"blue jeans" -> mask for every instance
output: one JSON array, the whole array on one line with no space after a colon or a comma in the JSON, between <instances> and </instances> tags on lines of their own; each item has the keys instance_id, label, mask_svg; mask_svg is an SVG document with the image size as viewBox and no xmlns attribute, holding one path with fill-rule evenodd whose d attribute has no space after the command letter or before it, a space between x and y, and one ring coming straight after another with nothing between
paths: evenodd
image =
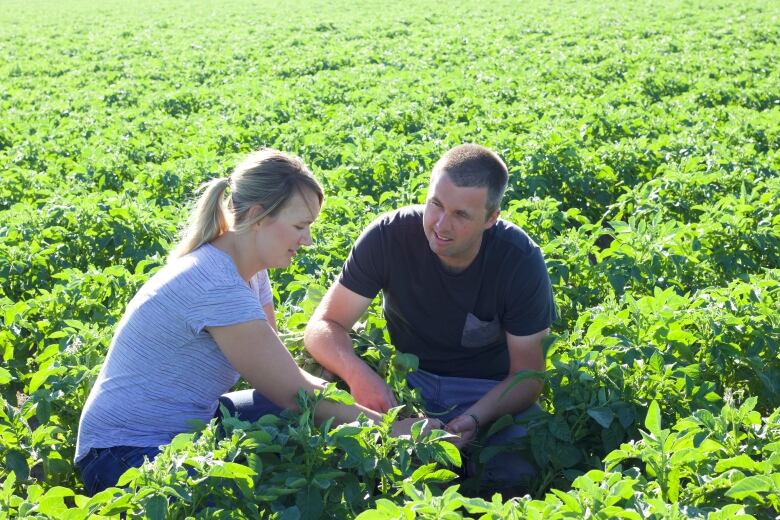
<instances>
[{"instance_id":1,"label":"blue jeans","mask_svg":"<svg viewBox=\"0 0 780 520\"><path fill-rule=\"evenodd\" d=\"M500 382L496 380L440 376L418 369L407 376L409 386L420 390L426 411L446 423L461 414ZM512 450L498 454L485 463L480 481L486 483L497 483L504 487L523 486L538 473L536 468L527 458ZM521 424L515 424L507 427L484 440L484 446L499 446L511 444L513 439L527 436L529 431ZM542 411L535 402L531 407L514 416L516 422L522 421ZM467 476L474 476L476 468L472 460L465 469ZM481 425L486 429L490 425Z\"/></svg>"},{"instance_id":2,"label":"blue jeans","mask_svg":"<svg viewBox=\"0 0 780 520\"><path fill-rule=\"evenodd\" d=\"M115 486L119 478L124 472L133 467L139 467L143 464L145 457L152 461L160 451L160 447L114 446L105 448L93 448L75 464L79 471L87 492L91 496L109 487ZM255 421L264 415L281 413L282 409L254 390L243 390L222 395L219 399L220 404L224 405L231 414L243 420L250 421ZM215 417L221 419L219 408L215 413Z\"/></svg>"}]
</instances>

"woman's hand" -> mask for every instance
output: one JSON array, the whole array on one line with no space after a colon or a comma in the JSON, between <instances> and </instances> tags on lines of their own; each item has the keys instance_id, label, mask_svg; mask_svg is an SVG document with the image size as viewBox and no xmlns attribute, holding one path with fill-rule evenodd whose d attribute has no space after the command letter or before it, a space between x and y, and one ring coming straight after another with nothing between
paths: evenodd
<instances>
[{"instance_id":1,"label":"woman's hand","mask_svg":"<svg viewBox=\"0 0 780 520\"><path fill-rule=\"evenodd\" d=\"M412 425L421 420L425 420L426 422L423 426L422 433L427 433L435 429L443 429L444 425L440 420L436 419L421 417L414 417L395 421L392 426L391 436L398 437L402 435L410 435Z\"/></svg>"},{"instance_id":2,"label":"woman's hand","mask_svg":"<svg viewBox=\"0 0 780 520\"><path fill-rule=\"evenodd\" d=\"M469 442L473 441L476 437L478 429L478 424L476 419L471 415L459 415L451 420L445 427L445 430L450 433L457 436L456 438L450 440L454 445L460 449L463 449Z\"/></svg>"}]
</instances>

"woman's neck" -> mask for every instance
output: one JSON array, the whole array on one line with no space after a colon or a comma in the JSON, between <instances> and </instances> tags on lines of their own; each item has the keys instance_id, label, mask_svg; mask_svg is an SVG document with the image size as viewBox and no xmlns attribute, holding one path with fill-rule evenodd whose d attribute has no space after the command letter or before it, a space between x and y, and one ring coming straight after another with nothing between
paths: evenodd
<instances>
[{"instance_id":1,"label":"woman's neck","mask_svg":"<svg viewBox=\"0 0 780 520\"><path fill-rule=\"evenodd\" d=\"M252 255L242 247L242 242L234 231L230 230L224 233L212 241L211 245L224 252L230 256L236 266L240 276L248 283L251 278L259 271L265 268L265 266L258 265L256 258L252 258Z\"/></svg>"}]
</instances>

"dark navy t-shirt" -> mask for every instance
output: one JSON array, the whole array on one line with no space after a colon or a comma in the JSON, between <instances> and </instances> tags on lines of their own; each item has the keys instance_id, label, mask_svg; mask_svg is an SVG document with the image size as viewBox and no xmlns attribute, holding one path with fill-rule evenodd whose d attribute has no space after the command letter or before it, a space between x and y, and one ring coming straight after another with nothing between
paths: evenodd
<instances>
[{"instance_id":1,"label":"dark navy t-shirt","mask_svg":"<svg viewBox=\"0 0 780 520\"><path fill-rule=\"evenodd\" d=\"M507 376L509 366L505 332L520 336L532 335L548 327L557 318L550 282L541 250L520 227L499 219L495 225L484 232L479 254L468 268L458 273L448 272L431 250L423 230L423 206L404 207L379 217L362 233L348 257L339 280L343 286L364 297L373 298L381 289L384 297L384 312L391 340L399 351L418 355L421 369L440 375L501 380Z\"/></svg>"}]
</instances>

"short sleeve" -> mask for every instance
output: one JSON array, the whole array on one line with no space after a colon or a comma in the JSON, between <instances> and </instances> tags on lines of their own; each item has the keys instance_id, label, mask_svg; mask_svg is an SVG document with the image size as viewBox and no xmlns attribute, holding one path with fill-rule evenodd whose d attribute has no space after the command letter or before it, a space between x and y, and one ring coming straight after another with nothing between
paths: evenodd
<instances>
[{"instance_id":1,"label":"short sleeve","mask_svg":"<svg viewBox=\"0 0 780 520\"><path fill-rule=\"evenodd\" d=\"M348 289L362 296L373 299L379 291L383 288L386 277L386 258L384 250L382 237L383 231L381 218L367 227L355 243L344 265L338 282Z\"/></svg>"},{"instance_id":2,"label":"short sleeve","mask_svg":"<svg viewBox=\"0 0 780 520\"><path fill-rule=\"evenodd\" d=\"M263 269L254 276L251 281L251 285L256 293L261 306L263 307L273 302L273 296L269 276L267 270Z\"/></svg>"},{"instance_id":3,"label":"short sleeve","mask_svg":"<svg viewBox=\"0 0 780 520\"><path fill-rule=\"evenodd\" d=\"M557 318L557 313L552 292L551 284L544 259L540 249L535 249L530 255L524 258L507 287L503 320L503 326L507 333L519 336L525 336L534 334L548 328Z\"/></svg>"},{"instance_id":4,"label":"short sleeve","mask_svg":"<svg viewBox=\"0 0 780 520\"><path fill-rule=\"evenodd\" d=\"M244 284L233 284L220 286L216 285L208 291L204 291L190 306L190 324L195 334L199 334L207 327L229 326L255 320L265 320L266 316L255 291L251 287Z\"/></svg>"}]
</instances>

